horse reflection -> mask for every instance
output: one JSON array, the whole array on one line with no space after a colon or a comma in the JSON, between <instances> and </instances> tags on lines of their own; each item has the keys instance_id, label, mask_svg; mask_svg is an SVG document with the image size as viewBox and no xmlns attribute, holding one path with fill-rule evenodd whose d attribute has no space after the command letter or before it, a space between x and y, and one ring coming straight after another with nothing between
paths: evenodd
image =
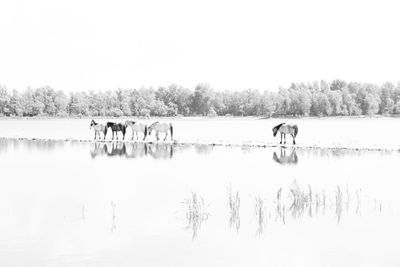
<instances>
[{"instance_id":1,"label":"horse reflection","mask_svg":"<svg viewBox=\"0 0 400 267\"><path fill-rule=\"evenodd\" d=\"M106 154L107 148L105 143L101 143L95 142L97 143L92 143L90 149L90 153L92 158L96 158L97 156L101 156Z\"/></svg>"},{"instance_id":2,"label":"horse reflection","mask_svg":"<svg viewBox=\"0 0 400 267\"><path fill-rule=\"evenodd\" d=\"M279 158L276 152L273 153L273 160L280 164L285 165L297 164L298 162L298 158L295 149L291 149L290 155L288 149L282 148L280 150L280 154Z\"/></svg>"},{"instance_id":3,"label":"horse reflection","mask_svg":"<svg viewBox=\"0 0 400 267\"><path fill-rule=\"evenodd\" d=\"M157 143L153 144L148 147L148 154L154 158L157 159L165 159L172 158L174 153L174 146L170 144L162 143Z\"/></svg>"},{"instance_id":4,"label":"horse reflection","mask_svg":"<svg viewBox=\"0 0 400 267\"><path fill-rule=\"evenodd\" d=\"M140 158L146 156L148 152L148 144L143 143L139 143L135 142L136 143L127 143L126 146L126 157L129 158Z\"/></svg>"},{"instance_id":5,"label":"horse reflection","mask_svg":"<svg viewBox=\"0 0 400 267\"><path fill-rule=\"evenodd\" d=\"M96 142L91 145L90 153L92 158L95 158L99 156L105 156L103 155L112 156L124 156L126 153L126 149L125 144L121 143L113 143L109 144L105 143L100 143Z\"/></svg>"},{"instance_id":6,"label":"horse reflection","mask_svg":"<svg viewBox=\"0 0 400 267\"><path fill-rule=\"evenodd\" d=\"M126 154L126 147L124 143L113 143L106 145L106 152L108 156L125 156Z\"/></svg>"},{"instance_id":7,"label":"horse reflection","mask_svg":"<svg viewBox=\"0 0 400 267\"><path fill-rule=\"evenodd\" d=\"M157 159L168 159L173 157L175 148L173 144L157 143L153 144L145 143L106 143L96 142L91 145L90 152L92 158L95 158L99 156L107 156L111 157L116 156L120 156L128 158L139 158L147 156Z\"/></svg>"}]
</instances>

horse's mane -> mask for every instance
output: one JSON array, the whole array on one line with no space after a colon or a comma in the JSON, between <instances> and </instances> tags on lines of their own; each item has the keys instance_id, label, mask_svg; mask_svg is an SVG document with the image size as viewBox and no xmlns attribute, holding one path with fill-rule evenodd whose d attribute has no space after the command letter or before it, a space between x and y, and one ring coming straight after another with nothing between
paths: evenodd
<instances>
[{"instance_id":1,"label":"horse's mane","mask_svg":"<svg viewBox=\"0 0 400 267\"><path fill-rule=\"evenodd\" d=\"M282 123L278 125L273 128L274 129L278 129L285 123Z\"/></svg>"},{"instance_id":2,"label":"horse's mane","mask_svg":"<svg viewBox=\"0 0 400 267\"><path fill-rule=\"evenodd\" d=\"M97 123L92 119L92 121L91 122L95 125L99 124Z\"/></svg>"}]
</instances>

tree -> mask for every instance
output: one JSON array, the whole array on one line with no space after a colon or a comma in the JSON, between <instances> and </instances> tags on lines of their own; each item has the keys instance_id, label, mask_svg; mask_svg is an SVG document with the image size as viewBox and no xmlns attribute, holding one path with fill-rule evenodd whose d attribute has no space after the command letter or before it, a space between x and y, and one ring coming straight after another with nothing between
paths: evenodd
<instances>
[{"instance_id":1,"label":"tree","mask_svg":"<svg viewBox=\"0 0 400 267\"><path fill-rule=\"evenodd\" d=\"M194 113L201 115L207 115L208 112L211 106L211 102L213 93L213 91L209 84L198 84L195 89L192 106Z\"/></svg>"},{"instance_id":2,"label":"tree","mask_svg":"<svg viewBox=\"0 0 400 267\"><path fill-rule=\"evenodd\" d=\"M20 94L17 90L13 90L12 94L10 98L9 105L10 114L14 116L23 116L24 111L23 108L22 102L22 98Z\"/></svg>"},{"instance_id":3,"label":"tree","mask_svg":"<svg viewBox=\"0 0 400 267\"><path fill-rule=\"evenodd\" d=\"M387 82L382 85L380 92L380 96L381 102L379 106L379 113L382 114L392 114L393 112L395 102L394 99L394 89L395 87L393 83Z\"/></svg>"},{"instance_id":4,"label":"tree","mask_svg":"<svg viewBox=\"0 0 400 267\"><path fill-rule=\"evenodd\" d=\"M6 87L4 86L0 86L0 115L8 115L10 114L9 105L10 100L10 96Z\"/></svg>"},{"instance_id":5,"label":"tree","mask_svg":"<svg viewBox=\"0 0 400 267\"><path fill-rule=\"evenodd\" d=\"M68 113L71 115L82 116L82 115L86 116L89 115L89 106L88 97L86 93L79 92L77 93L71 93L70 96L70 100L68 104Z\"/></svg>"}]
</instances>

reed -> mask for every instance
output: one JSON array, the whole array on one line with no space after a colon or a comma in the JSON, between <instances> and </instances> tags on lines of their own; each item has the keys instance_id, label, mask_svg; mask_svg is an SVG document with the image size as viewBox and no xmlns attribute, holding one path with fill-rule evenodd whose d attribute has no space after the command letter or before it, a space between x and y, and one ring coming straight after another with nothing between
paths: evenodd
<instances>
[{"instance_id":1,"label":"reed","mask_svg":"<svg viewBox=\"0 0 400 267\"><path fill-rule=\"evenodd\" d=\"M230 212L229 224L231 228L234 227L235 227L236 231L239 231L240 225L240 218L239 214L240 202L239 191L236 191L235 195L232 191L232 189L230 186L229 190L229 194L228 201Z\"/></svg>"},{"instance_id":2,"label":"reed","mask_svg":"<svg viewBox=\"0 0 400 267\"><path fill-rule=\"evenodd\" d=\"M203 221L207 220L209 216L208 212L206 210L203 197L199 196L194 192L192 192L190 197L184 200L183 204L186 206L186 212L185 216L187 221L187 225L186 229L191 229L193 234L192 235L192 239L195 239Z\"/></svg>"}]
</instances>

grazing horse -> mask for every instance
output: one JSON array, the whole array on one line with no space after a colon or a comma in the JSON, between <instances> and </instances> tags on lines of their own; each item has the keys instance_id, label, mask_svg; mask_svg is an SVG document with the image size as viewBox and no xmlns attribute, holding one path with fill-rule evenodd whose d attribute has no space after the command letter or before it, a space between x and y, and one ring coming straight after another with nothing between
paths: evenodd
<instances>
[{"instance_id":1,"label":"grazing horse","mask_svg":"<svg viewBox=\"0 0 400 267\"><path fill-rule=\"evenodd\" d=\"M274 138L276 136L279 131L281 135L281 139L280 144L282 144L282 139L284 136L284 144L286 144L286 134L290 134L292 136L293 140L293 144L296 144L295 139L298 133L298 129L297 125L293 125L284 123L282 123L276 126L272 129Z\"/></svg>"},{"instance_id":2,"label":"grazing horse","mask_svg":"<svg viewBox=\"0 0 400 267\"><path fill-rule=\"evenodd\" d=\"M126 129L129 126L132 130L132 136L131 140L135 139L134 138L135 132L136 134L136 140L138 140L138 132L143 132L143 140L142 138L143 142L147 136L148 129L146 124L141 123L139 122L126 120L125 125Z\"/></svg>"},{"instance_id":3,"label":"grazing horse","mask_svg":"<svg viewBox=\"0 0 400 267\"><path fill-rule=\"evenodd\" d=\"M150 136L153 130L156 132L156 137L158 141L159 139L159 133L161 132L165 133L165 136L164 141L165 141L168 135L168 132L170 132L171 142L173 139L173 127L171 123L163 123L155 122L149 126L148 129L148 133Z\"/></svg>"},{"instance_id":4,"label":"grazing horse","mask_svg":"<svg viewBox=\"0 0 400 267\"><path fill-rule=\"evenodd\" d=\"M114 132L116 135L118 141L118 131L121 131L123 135L123 139L125 138L126 128L126 126L120 123L111 122L107 122L106 127L106 133L108 128L111 128L112 132L112 140L114 140Z\"/></svg>"},{"instance_id":5,"label":"grazing horse","mask_svg":"<svg viewBox=\"0 0 400 267\"><path fill-rule=\"evenodd\" d=\"M106 139L105 138L107 131L104 125L102 124L97 123L93 120L92 120L90 125L90 129L93 128L95 133L94 141L95 140L96 140L97 135L99 140L101 138L101 134L100 134L102 131L104 138L102 139Z\"/></svg>"}]
</instances>

